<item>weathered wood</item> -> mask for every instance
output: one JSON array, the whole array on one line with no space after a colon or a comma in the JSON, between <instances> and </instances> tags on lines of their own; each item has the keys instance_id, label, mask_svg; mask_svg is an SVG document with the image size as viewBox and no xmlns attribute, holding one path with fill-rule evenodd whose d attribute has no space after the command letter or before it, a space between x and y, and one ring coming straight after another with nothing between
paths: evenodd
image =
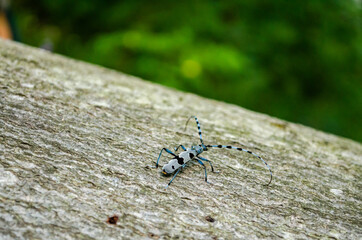
<instances>
[{"instance_id":1,"label":"weathered wood","mask_svg":"<svg viewBox=\"0 0 362 240\"><path fill-rule=\"evenodd\" d=\"M309 239L314 238L357 239L362 237L362 194L362 146L358 143L300 125L287 122L235 106L167 88L110 70L77 61L19 44L0 40L0 239L138 239L142 238L167 239L246 239L266 238ZM246 148L260 155L268 161L274 173L274 180L268 188L262 184L268 181L268 172L260 161L245 153L224 149L212 149L202 155L212 161L219 174L208 173L211 184L204 183L203 169L197 164L189 165L165 192L164 188L170 179L160 176L159 170L146 167L155 161L162 147L172 148L180 144L199 143L195 123L189 124L187 131L183 130L185 122L190 115L196 115L200 118L205 144L230 144ZM107 223L107 218L117 214L119 218L116 225ZM170 159L166 154L161 161L161 166Z\"/></svg>"}]
</instances>

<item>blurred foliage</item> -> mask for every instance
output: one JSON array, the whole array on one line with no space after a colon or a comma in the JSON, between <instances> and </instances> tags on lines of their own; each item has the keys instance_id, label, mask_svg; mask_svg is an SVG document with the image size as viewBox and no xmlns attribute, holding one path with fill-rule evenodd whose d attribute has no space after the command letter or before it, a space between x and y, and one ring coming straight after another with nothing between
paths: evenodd
<instances>
[{"instance_id":1,"label":"blurred foliage","mask_svg":"<svg viewBox=\"0 0 362 240\"><path fill-rule=\"evenodd\" d=\"M271 1L255 0L225 1L204 0L198 1L145 1L129 0L125 1L83 0L39 0L35 2L20 0L16 0L12 6L15 13L23 42L40 47L48 38L53 44L55 52L98 64L186 91L240 105L253 110L270 114L287 120L301 123L340 135L362 141L362 55L361 8L359 0L296 0L292 1L278 0Z\"/></svg>"}]
</instances>

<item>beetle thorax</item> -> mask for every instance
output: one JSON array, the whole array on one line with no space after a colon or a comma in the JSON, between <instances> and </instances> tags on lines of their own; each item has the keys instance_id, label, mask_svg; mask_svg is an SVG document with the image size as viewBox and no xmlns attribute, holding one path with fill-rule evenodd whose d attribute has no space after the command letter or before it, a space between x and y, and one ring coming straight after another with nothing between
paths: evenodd
<instances>
[{"instance_id":1,"label":"beetle thorax","mask_svg":"<svg viewBox=\"0 0 362 240\"><path fill-rule=\"evenodd\" d=\"M204 150L202 146L196 145L192 146L191 145L191 150L194 150L196 152L196 156L197 155L201 154Z\"/></svg>"}]
</instances>

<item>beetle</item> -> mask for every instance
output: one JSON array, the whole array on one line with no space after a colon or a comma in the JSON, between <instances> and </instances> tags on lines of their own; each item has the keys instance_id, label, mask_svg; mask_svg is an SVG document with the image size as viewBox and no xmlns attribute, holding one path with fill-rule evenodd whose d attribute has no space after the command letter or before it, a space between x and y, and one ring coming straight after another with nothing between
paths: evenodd
<instances>
[{"instance_id":1,"label":"beetle","mask_svg":"<svg viewBox=\"0 0 362 240\"><path fill-rule=\"evenodd\" d=\"M265 160L256 154L248 150L244 149L240 147L236 147L227 145L205 145L202 138L201 126L196 116L192 116L186 121L185 130L190 119L194 118L197 124L198 132L200 139L201 145L193 145L189 148L187 148L182 145L180 145L174 149L174 152L166 148L162 148L158 157L156 164L153 168L158 168L160 159L162 155L163 151L165 151L174 157L164 166L163 165L162 172L163 176L168 176L174 173L173 177L167 185L166 188L170 185L180 171L185 168L188 163L195 160L204 168L205 176L205 182L207 182L207 172L205 164L202 162L207 162L210 164L212 172L215 172L211 161L207 159L200 156L204 151L208 151L210 147L211 148L219 148L234 149L240 151L246 152L256 157L262 161L268 169L270 173L270 179L266 186L270 185L272 180L273 176L271 169ZM180 147L183 149L183 152L176 154L176 153Z\"/></svg>"}]
</instances>

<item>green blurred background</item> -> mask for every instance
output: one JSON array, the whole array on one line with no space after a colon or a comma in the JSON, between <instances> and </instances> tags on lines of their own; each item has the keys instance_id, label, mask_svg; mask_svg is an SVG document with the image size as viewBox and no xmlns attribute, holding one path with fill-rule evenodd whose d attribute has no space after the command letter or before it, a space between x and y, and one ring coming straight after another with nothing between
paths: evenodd
<instances>
[{"instance_id":1,"label":"green blurred background","mask_svg":"<svg viewBox=\"0 0 362 240\"><path fill-rule=\"evenodd\" d=\"M16 20L20 41L30 45L52 47L53 51L74 58L101 65L185 91L193 92L200 95L236 104L249 109L265 113L290 121L300 123L362 142L362 67L361 0L281 0L265 1L261 0L221 1L208 0L158 1L51 0L26 1L18 0L11 2L11 9Z\"/></svg>"}]
</instances>

